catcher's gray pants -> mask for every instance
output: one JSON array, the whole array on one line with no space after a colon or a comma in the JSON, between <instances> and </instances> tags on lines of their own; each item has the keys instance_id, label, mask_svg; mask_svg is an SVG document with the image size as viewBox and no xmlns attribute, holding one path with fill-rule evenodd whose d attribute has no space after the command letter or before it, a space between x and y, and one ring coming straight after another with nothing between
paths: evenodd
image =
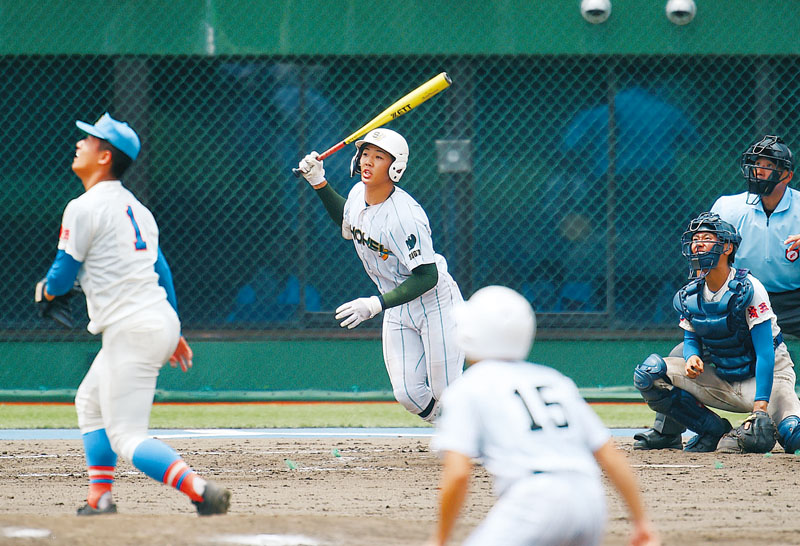
<instances>
[{"instance_id":1,"label":"catcher's gray pants","mask_svg":"<svg viewBox=\"0 0 800 546\"><path fill-rule=\"evenodd\" d=\"M467 546L509 546L552 545L593 546L601 544L604 532L606 513L605 494L600 480L577 474L556 472L537 474L515 483L501 496L485 518L463 544Z\"/></svg>"},{"instance_id":2,"label":"catcher's gray pants","mask_svg":"<svg viewBox=\"0 0 800 546\"><path fill-rule=\"evenodd\" d=\"M756 387L755 377L739 382L728 382L717 376L714 366L704 360L704 372L692 380L686 376L684 358L668 357L664 359L667 364L667 374L673 385L688 392L705 405L723 410L740 413L750 413L753 409ZM786 417L792 415L800 416L800 401L795 392L796 377L792 361L784 342L775 349L775 360L773 385L768 408L768 412L777 425Z\"/></svg>"}]
</instances>

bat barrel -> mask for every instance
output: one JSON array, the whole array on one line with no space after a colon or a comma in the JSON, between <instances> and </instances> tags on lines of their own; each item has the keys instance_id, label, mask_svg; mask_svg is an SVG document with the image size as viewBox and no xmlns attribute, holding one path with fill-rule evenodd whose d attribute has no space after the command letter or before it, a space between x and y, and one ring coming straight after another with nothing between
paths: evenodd
<instances>
[{"instance_id":1,"label":"bat barrel","mask_svg":"<svg viewBox=\"0 0 800 546\"><path fill-rule=\"evenodd\" d=\"M453 83L447 72L443 72L426 82L397 101L374 118L368 123L331 148L320 154L319 159L324 159L373 129L380 127L393 120L405 114L448 87ZM299 169L295 168L293 172L297 177L301 174Z\"/></svg>"}]
</instances>

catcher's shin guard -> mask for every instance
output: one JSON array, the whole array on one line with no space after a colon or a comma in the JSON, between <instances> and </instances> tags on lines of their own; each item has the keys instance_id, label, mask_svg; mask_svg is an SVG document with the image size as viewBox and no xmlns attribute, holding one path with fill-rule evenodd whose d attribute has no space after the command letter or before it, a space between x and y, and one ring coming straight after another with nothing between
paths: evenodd
<instances>
[{"instance_id":1,"label":"catcher's shin guard","mask_svg":"<svg viewBox=\"0 0 800 546\"><path fill-rule=\"evenodd\" d=\"M800 417L792 415L783 419L779 424L777 428L778 432L778 441L784 449L786 453L794 453L800 449Z\"/></svg>"},{"instance_id":2,"label":"catcher's shin guard","mask_svg":"<svg viewBox=\"0 0 800 546\"><path fill-rule=\"evenodd\" d=\"M657 412L665 414L684 426L702 435L706 434L720 437L730 430L730 425L716 414L707 408L689 393L673 386L667 376L667 363L658 355L652 354L635 368L634 375L634 384L640 392L650 408Z\"/></svg>"}]
</instances>

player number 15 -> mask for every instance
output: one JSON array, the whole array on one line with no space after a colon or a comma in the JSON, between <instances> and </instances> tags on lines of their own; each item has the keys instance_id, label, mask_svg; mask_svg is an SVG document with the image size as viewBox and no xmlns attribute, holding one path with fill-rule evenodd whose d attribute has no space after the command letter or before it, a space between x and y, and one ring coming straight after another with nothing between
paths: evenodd
<instances>
[{"instance_id":1,"label":"player number 15","mask_svg":"<svg viewBox=\"0 0 800 546\"><path fill-rule=\"evenodd\" d=\"M556 400L553 400L548 397L549 388L541 386L536 386L535 389L525 389L523 394L518 388L513 393L520 398L531 419L530 429L533 431L541 430L545 426L555 426L559 428L565 428L569 426L564 409Z\"/></svg>"}]
</instances>

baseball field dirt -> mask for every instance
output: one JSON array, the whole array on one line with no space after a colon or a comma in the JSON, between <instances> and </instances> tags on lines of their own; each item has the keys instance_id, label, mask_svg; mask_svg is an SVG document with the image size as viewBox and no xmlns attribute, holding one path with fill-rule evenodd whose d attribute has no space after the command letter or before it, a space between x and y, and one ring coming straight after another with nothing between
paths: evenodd
<instances>
[{"instance_id":1,"label":"baseball field dirt","mask_svg":"<svg viewBox=\"0 0 800 546\"><path fill-rule=\"evenodd\" d=\"M347 439L300 439L168 440L199 473L225 485L233 491L231 510L228 515L199 518L185 496L148 478L123 461L119 466L114 491L118 515L76 518L74 510L84 503L87 481L80 441L8 441L0 445L0 544L131 545L247 544L256 545L406 545L423 543L435 521L439 464L426 439ZM639 477L650 512L666 544L787 545L798 543L797 513L800 508L800 457L779 452L778 445L771 455L689 454L677 451L633 452L631 438L616 438L617 444L626 452ZM483 470L477 467L453 544L459 544L493 504L490 480ZM609 518L605 545L625 545L629 528L624 507L614 491L608 490Z\"/></svg>"}]
</instances>

